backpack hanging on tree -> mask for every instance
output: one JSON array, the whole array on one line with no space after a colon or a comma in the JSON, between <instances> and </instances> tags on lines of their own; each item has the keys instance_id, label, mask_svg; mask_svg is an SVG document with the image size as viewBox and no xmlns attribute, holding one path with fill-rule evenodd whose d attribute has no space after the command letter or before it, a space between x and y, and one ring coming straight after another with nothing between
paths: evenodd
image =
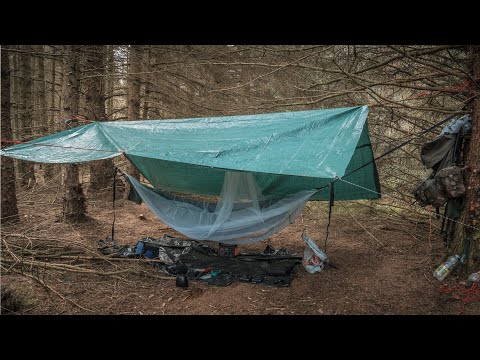
<instances>
[{"instance_id":1,"label":"backpack hanging on tree","mask_svg":"<svg viewBox=\"0 0 480 360\"><path fill-rule=\"evenodd\" d=\"M414 195L420 206L424 207L428 205L431 205L437 208L439 208L445 204L448 200L448 196L445 192L443 186L437 178L430 178L423 181L417 188L414 193Z\"/></svg>"},{"instance_id":2,"label":"backpack hanging on tree","mask_svg":"<svg viewBox=\"0 0 480 360\"><path fill-rule=\"evenodd\" d=\"M456 140L456 135L444 135L422 145L421 152L421 161L426 167L434 170L434 172L444 167L451 165L454 159L455 144Z\"/></svg>"},{"instance_id":3,"label":"backpack hanging on tree","mask_svg":"<svg viewBox=\"0 0 480 360\"><path fill-rule=\"evenodd\" d=\"M452 166L446 167L438 171L435 176L435 179L437 179L443 187L448 197L455 198L460 197L465 195L466 189L464 182L462 171L460 167L454 165Z\"/></svg>"}]
</instances>

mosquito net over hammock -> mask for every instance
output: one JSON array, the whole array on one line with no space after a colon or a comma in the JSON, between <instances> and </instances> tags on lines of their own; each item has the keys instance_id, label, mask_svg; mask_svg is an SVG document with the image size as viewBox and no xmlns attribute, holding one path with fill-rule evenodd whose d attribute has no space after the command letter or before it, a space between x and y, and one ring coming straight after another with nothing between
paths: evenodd
<instances>
[{"instance_id":1,"label":"mosquito net over hammock","mask_svg":"<svg viewBox=\"0 0 480 360\"><path fill-rule=\"evenodd\" d=\"M166 120L96 122L3 149L1 155L31 161L50 163L73 163L104 159L124 155L153 187L147 186L128 175L126 177L139 196L162 221L188 237L199 240L212 240L235 244L263 240L291 223L309 200L329 200L332 196L337 200L373 199L379 197L380 187L366 122L368 107L358 107L237 116ZM219 197L217 202L199 201L177 193ZM346 182L336 182L340 177Z\"/></svg>"},{"instance_id":2,"label":"mosquito net over hammock","mask_svg":"<svg viewBox=\"0 0 480 360\"><path fill-rule=\"evenodd\" d=\"M219 202L197 201L176 196L168 196L143 185L133 177L127 175L129 181L135 189L139 196L162 221L181 233L193 239L219 241L226 243L236 244L253 242L262 240L272 235L292 222L303 209L304 205L317 190L306 190L298 192L276 201L262 201L261 193L251 173L243 173L226 171Z\"/></svg>"}]
</instances>

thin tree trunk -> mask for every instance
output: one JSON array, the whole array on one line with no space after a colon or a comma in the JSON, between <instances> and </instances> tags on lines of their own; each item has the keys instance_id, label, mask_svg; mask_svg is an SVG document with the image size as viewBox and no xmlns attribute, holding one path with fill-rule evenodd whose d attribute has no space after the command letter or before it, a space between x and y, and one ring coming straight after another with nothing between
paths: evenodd
<instances>
[{"instance_id":1,"label":"thin tree trunk","mask_svg":"<svg viewBox=\"0 0 480 360\"><path fill-rule=\"evenodd\" d=\"M461 217L462 222L472 227L464 227L458 231L454 240L453 249L454 253L460 254L465 262L465 268L467 272L471 271L473 264L471 260L480 257L480 231L475 229L480 228L480 99L478 96L480 89L476 84L480 84L480 47L476 46L472 48L473 79L477 82L472 84L472 93L477 94L472 103L472 129L469 141L466 147L466 160L465 162L468 167L467 174L467 187L464 212Z\"/></svg>"},{"instance_id":2,"label":"thin tree trunk","mask_svg":"<svg viewBox=\"0 0 480 360\"><path fill-rule=\"evenodd\" d=\"M106 64L107 74L105 78L106 88L106 92L110 95L107 101L106 108L107 114L112 114L114 109L114 99L113 95L114 91L114 80L113 75L115 71L114 56L114 45L105 46L106 56L107 66Z\"/></svg>"},{"instance_id":3,"label":"thin tree trunk","mask_svg":"<svg viewBox=\"0 0 480 360\"><path fill-rule=\"evenodd\" d=\"M14 99L11 103L11 116L12 122L11 126L12 130L12 135L14 139L19 139L18 130L19 119L18 117L19 107L18 109L19 103L19 78L20 72L18 62L18 54L14 53L12 54L11 79L11 90L12 96L10 100ZM17 165L18 160L14 158L14 163ZM13 49L18 48L16 46L12 46Z\"/></svg>"},{"instance_id":4,"label":"thin tree trunk","mask_svg":"<svg viewBox=\"0 0 480 360\"><path fill-rule=\"evenodd\" d=\"M141 82L138 74L141 70L141 48L137 45L131 45L129 54L128 79L127 116L127 120L138 120L140 117L140 88ZM140 179L140 174L137 168L135 168L130 162L128 167L127 165L127 170L131 176L135 177L136 179Z\"/></svg>"},{"instance_id":5,"label":"thin tree trunk","mask_svg":"<svg viewBox=\"0 0 480 360\"><path fill-rule=\"evenodd\" d=\"M39 108L37 112L37 127L36 129L38 133L37 135L42 136L48 134L48 130L47 123L48 120L47 115L46 87L45 68L45 64L43 55L39 55L37 59L37 67L38 71L37 82L37 86L36 86L38 97L38 104ZM39 44L36 48L38 53L44 53L44 46Z\"/></svg>"},{"instance_id":6,"label":"thin tree trunk","mask_svg":"<svg viewBox=\"0 0 480 360\"><path fill-rule=\"evenodd\" d=\"M4 156L0 157L1 167L1 222L16 222L19 220L16 195L15 172L13 161L13 159L8 157ZM10 96L10 64L8 51L1 49L1 129L2 139L7 140L11 140L12 138L10 110L11 109ZM2 147L4 147L4 143L2 143Z\"/></svg>"},{"instance_id":7,"label":"thin tree trunk","mask_svg":"<svg viewBox=\"0 0 480 360\"><path fill-rule=\"evenodd\" d=\"M76 164L68 164L64 166L65 174L62 221L67 222L80 222L86 220L86 209L85 198L81 184L79 181L79 166ZM65 69L66 72L65 81L67 81L65 95L63 103L62 119L66 119L72 116L78 115L80 95L79 93L80 87L79 59L78 54L78 46L70 46L66 46L65 57L66 64ZM65 122L65 130L78 125L73 122Z\"/></svg>"},{"instance_id":8,"label":"thin tree trunk","mask_svg":"<svg viewBox=\"0 0 480 360\"><path fill-rule=\"evenodd\" d=\"M45 69L45 61L43 53L44 53L44 45L38 45L34 47L36 51L39 55L36 57L36 75L35 79L34 94L36 98L35 120L35 130L34 128L35 137L39 137L44 136L48 134L47 121L48 121L47 114L46 86ZM40 166L44 171L45 167L45 164L40 164Z\"/></svg>"},{"instance_id":9,"label":"thin tree trunk","mask_svg":"<svg viewBox=\"0 0 480 360\"><path fill-rule=\"evenodd\" d=\"M88 119L99 121L106 121L105 100L104 77L106 73L105 68L106 64L104 46L99 46L93 45L85 47L86 59L86 71L88 71L88 76L85 81L86 91L86 115ZM90 163L90 189L96 190L105 189L111 185L113 178L113 163L111 159L95 161Z\"/></svg>"},{"instance_id":10,"label":"thin tree trunk","mask_svg":"<svg viewBox=\"0 0 480 360\"><path fill-rule=\"evenodd\" d=\"M10 109L11 113L11 127L13 139L21 139L18 133L19 123L19 79L20 73L18 55L17 53L13 53L11 63L12 61L11 74L11 88L12 97L9 99L14 101L13 102ZM13 159L15 171L15 178L17 182L16 186L20 184L18 180L20 175L19 172L19 163L23 160ZM13 50L18 48L21 46L12 46Z\"/></svg>"},{"instance_id":11,"label":"thin tree trunk","mask_svg":"<svg viewBox=\"0 0 480 360\"><path fill-rule=\"evenodd\" d=\"M144 96L143 107L142 118L145 119L149 119L151 96L151 76L147 75L146 78L144 89ZM151 49L149 46L148 51L145 52L145 62L144 60L145 67L144 72L150 71L150 60L151 56L150 55Z\"/></svg>"},{"instance_id":12,"label":"thin tree trunk","mask_svg":"<svg viewBox=\"0 0 480 360\"><path fill-rule=\"evenodd\" d=\"M138 74L141 70L141 49L136 45L132 45L130 49L128 74L129 72L128 91L128 109L127 116L129 120L138 120L140 116L140 90L141 82Z\"/></svg>"},{"instance_id":13,"label":"thin tree trunk","mask_svg":"<svg viewBox=\"0 0 480 360\"><path fill-rule=\"evenodd\" d=\"M24 45L22 50L28 52L21 54L21 65L22 73L19 79L19 87L21 102L18 107L19 111L19 124L20 129L17 131L20 138L25 141L33 139L32 123L33 121L33 107L32 86L31 55L27 53L31 51L31 46ZM18 165L20 180L20 185L27 188L33 186L35 182L34 163L27 161L20 161Z\"/></svg>"},{"instance_id":14,"label":"thin tree trunk","mask_svg":"<svg viewBox=\"0 0 480 360\"><path fill-rule=\"evenodd\" d=\"M63 114L64 102L66 91L68 80L67 82L66 75L67 72L66 67L66 48L67 47L63 46L60 51L62 54L62 61L59 62L60 67L60 71L58 72L60 80L58 84L61 84L60 89L60 95L58 101L58 105L59 113L58 120L54 122L55 131L62 131L64 128L64 126L62 118Z\"/></svg>"},{"instance_id":15,"label":"thin tree trunk","mask_svg":"<svg viewBox=\"0 0 480 360\"><path fill-rule=\"evenodd\" d=\"M50 97L51 95L50 102L50 110L47 122L47 133L51 133L55 132L55 127L54 123L56 106L55 108L56 86L55 87L56 78L56 59L54 55L51 60L51 74ZM53 164L44 164L44 175L45 179L49 179L53 177L54 173L55 165ZM55 55L55 48L52 48L52 54Z\"/></svg>"},{"instance_id":16,"label":"thin tree trunk","mask_svg":"<svg viewBox=\"0 0 480 360\"><path fill-rule=\"evenodd\" d=\"M79 84L79 102L78 115L85 116L86 116L86 94L85 81L80 81ZM85 72L85 47L82 47L82 49L77 56L78 56L79 60L79 74L84 74ZM83 163L81 167L83 167Z\"/></svg>"}]
</instances>

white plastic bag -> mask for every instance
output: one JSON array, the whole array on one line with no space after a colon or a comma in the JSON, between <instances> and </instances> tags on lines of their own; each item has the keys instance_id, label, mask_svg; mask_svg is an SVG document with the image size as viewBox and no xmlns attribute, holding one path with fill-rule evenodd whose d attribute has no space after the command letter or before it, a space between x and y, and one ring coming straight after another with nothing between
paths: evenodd
<instances>
[{"instance_id":1,"label":"white plastic bag","mask_svg":"<svg viewBox=\"0 0 480 360\"><path fill-rule=\"evenodd\" d=\"M303 240L305 241L306 245L303 256L302 263L307 272L311 273L315 273L320 272L324 269L325 262L328 262L328 258L326 254L322 251L304 231L302 235Z\"/></svg>"}]
</instances>

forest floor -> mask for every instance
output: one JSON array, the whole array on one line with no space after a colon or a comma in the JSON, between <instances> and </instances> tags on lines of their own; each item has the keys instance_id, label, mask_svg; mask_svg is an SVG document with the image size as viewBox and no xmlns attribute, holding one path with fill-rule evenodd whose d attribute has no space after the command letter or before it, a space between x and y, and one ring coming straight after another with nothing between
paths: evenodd
<instances>
[{"instance_id":1,"label":"forest floor","mask_svg":"<svg viewBox=\"0 0 480 360\"><path fill-rule=\"evenodd\" d=\"M44 185L18 194L21 223L2 226L2 259L8 258L7 251L23 248L29 249L55 245L62 252L70 252L60 262L74 271L65 271L60 268L29 265L28 251L22 254L22 271L15 272L11 262L2 261L1 283L2 293L8 293L17 305L15 313L24 314L276 314L315 315L342 314L480 314L480 302L470 302L462 306L466 293L455 294L440 291L441 283L433 278L432 271L442 262L445 255L441 237L437 236L439 219L415 224L399 216L392 216L368 207L371 202L336 202L333 211L328 248L329 256L338 269L328 268L317 274L308 274L301 265L297 266L294 279L289 287L276 288L258 284L236 282L226 287L218 287L199 281L190 281L187 289L175 287L175 278L167 279L153 278L148 274L165 276L144 261L125 262L105 260L97 251L97 241L110 235L112 218L111 191L87 197L89 220L85 223L70 226L57 221L61 208L61 190ZM303 229L323 248L327 215L326 205L316 203L308 205L303 214L291 225L265 241L239 247L242 252L260 252L269 244L276 248L284 247L297 254L303 254L304 244L301 238ZM178 236L176 232L163 224L143 204L139 206L122 198L116 202L116 238L119 243L135 245L137 241L146 236L159 237L165 233ZM470 274L452 275L443 282L450 287L458 285ZM2 313L6 313L7 301L2 301ZM74 269L89 269L94 272L80 272ZM89 260L92 255L98 260ZM14 268L20 270L18 263Z\"/></svg>"}]
</instances>

